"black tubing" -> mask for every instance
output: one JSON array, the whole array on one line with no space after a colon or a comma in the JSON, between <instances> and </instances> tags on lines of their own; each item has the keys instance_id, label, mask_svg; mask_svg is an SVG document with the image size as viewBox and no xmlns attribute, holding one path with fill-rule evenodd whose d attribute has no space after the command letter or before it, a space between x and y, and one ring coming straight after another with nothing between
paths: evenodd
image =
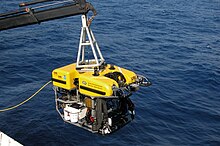
<instances>
[{"instance_id":1,"label":"black tubing","mask_svg":"<svg viewBox=\"0 0 220 146\"><path fill-rule=\"evenodd\" d=\"M0 14L0 17L4 17L17 14L22 13L27 11L24 9L19 9L21 10L17 10L13 11Z\"/></svg>"},{"instance_id":2,"label":"black tubing","mask_svg":"<svg viewBox=\"0 0 220 146\"><path fill-rule=\"evenodd\" d=\"M22 7L36 4L45 2L54 1L52 0L32 0L34 1L20 3L19 6L20 7Z\"/></svg>"}]
</instances>

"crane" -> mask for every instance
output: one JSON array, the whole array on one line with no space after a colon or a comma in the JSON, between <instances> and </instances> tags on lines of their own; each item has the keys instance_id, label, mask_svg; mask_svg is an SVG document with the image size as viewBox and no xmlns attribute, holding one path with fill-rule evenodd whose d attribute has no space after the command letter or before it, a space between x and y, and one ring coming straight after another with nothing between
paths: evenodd
<instances>
[{"instance_id":1,"label":"crane","mask_svg":"<svg viewBox=\"0 0 220 146\"><path fill-rule=\"evenodd\" d=\"M94 133L107 134L111 133L119 129L134 119L135 113L134 105L130 98L133 92L138 90L140 86L150 86L151 82L147 78L132 71L122 68L118 66L106 63L93 33L90 27L92 20L96 17L97 13L93 5L85 0L33 0L35 1L25 2L19 4L20 9L18 10L0 14L0 31L29 25L38 24L47 21L77 15L81 15L82 25L77 57L76 62L53 70L52 75L53 88L55 93L56 110L64 121L92 132ZM92 57L86 59L85 52L89 50L92 52ZM87 15L90 10L93 15L89 19Z\"/></svg>"}]
</instances>

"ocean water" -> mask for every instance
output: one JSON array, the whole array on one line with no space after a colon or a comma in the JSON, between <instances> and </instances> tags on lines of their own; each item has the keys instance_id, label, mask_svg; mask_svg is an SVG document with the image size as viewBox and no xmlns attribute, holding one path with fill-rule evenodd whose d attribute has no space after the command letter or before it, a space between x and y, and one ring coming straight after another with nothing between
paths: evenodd
<instances>
[{"instance_id":1,"label":"ocean water","mask_svg":"<svg viewBox=\"0 0 220 146\"><path fill-rule=\"evenodd\" d=\"M133 121L118 131L110 135L104 136L93 134L72 125L63 122L55 110L54 93L50 84L35 97L24 105L12 111L0 113L0 130L25 145L32 146L96 145L166 145L201 145L220 146L220 0L215 0L147 0L114 0L108 1L90 0L99 13L91 26L107 63L111 63L134 71L139 74L149 77L153 84L148 88L142 88L131 97L136 107L136 117ZM38 88L51 79L51 73L53 69L75 62L76 58L81 26L80 16L76 16L43 23L39 25L35 25L8 30L0 32L0 109L17 104L33 94ZM1 13L18 8L19 0L1 0L0 7Z\"/></svg>"}]
</instances>

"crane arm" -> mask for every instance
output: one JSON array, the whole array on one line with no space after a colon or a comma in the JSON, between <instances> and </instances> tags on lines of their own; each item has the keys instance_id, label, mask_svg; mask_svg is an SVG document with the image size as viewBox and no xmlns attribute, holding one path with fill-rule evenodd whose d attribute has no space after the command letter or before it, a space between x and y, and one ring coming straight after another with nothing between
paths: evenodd
<instances>
[{"instance_id":1,"label":"crane arm","mask_svg":"<svg viewBox=\"0 0 220 146\"><path fill-rule=\"evenodd\" d=\"M84 14L86 14L91 10L93 13L92 20L96 14L96 11L94 7L89 3L85 1L87 0L67 0L63 1L45 0L35 0L31 2L21 3L19 6L21 7L39 4L35 7L31 7L33 8L28 7L24 8L11 12L0 14L0 31L13 28L29 25L35 24L39 24L42 22L72 16ZM39 6L40 3L44 3L45 2L50 2L50 3L43 5ZM53 1L52 3L49 1Z\"/></svg>"}]
</instances>

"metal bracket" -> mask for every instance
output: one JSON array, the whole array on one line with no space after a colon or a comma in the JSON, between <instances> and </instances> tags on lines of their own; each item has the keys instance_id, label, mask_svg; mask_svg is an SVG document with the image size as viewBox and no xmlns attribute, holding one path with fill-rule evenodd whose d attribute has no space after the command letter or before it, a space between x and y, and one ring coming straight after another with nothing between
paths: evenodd
<instances>
[{"instance_id":1,"label":"metal bracket","mask_svg":"<svg viewBox=\"0 0 220 146\"><path fill-rule=\"evenodd\" d=\"M26 12L28 12L39 25L40 23L40 22L34 14L34 10L33 10L30 8L26 8L26 10L25 8Z\"/></svg>"},{"instance_id":2,"label":"metal bracket","mask_svg":"<svg viewBox=\"0 0 220 146\"><path fill-rule=\"evenodd\" d=\"M104 62L105 61L100 50L97 42L92 31L89 27L87 23L87 19L86 15L82 15L82 24L80 40L79 45L77 59L76 65L76 69L80 71L94 71L95 66L96 67L100 67ZM90 51L88 50L92 50L93 58L89 58L85 59L85 51Z\"/></svg>"}]
</instances>

